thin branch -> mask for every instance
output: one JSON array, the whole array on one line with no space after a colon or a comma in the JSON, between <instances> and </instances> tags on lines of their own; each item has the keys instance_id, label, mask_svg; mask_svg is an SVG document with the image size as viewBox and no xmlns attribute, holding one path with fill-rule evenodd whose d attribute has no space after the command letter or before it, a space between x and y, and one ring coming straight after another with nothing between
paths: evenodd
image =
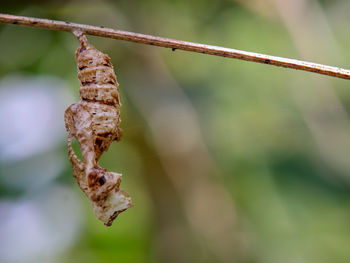
<instances>
[{"instance_id":1,"label":"thin branch","mask_svg":"<svg viewBox=\"0 0 350 263\"><path fill-rule=\"evenodd\" d=\"M256 53L221 47L190 42L142 34L130 32L95 26L93 26L68 22L36 18L3 14L0 13L0 23L28 26L37 28L41 28L71 32L80 31L85 34L128 41L145 44L163 47L188 51L219 56L238 59L283 67L307 71L330 76L346 79L350 79L350 70L304 61L279 57Z\"/></svg>"}]
</instances>

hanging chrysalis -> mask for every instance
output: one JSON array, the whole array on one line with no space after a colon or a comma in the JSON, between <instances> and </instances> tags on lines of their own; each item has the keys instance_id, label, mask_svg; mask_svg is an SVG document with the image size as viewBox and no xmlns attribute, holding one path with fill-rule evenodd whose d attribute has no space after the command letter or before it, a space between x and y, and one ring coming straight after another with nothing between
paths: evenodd
<instances>
[{"instance_id":1,"label":"hanging chrysalis","mask_svg":"<svg viewBox=\"0 0 350 263\"><path fill-rule=\"evenodd\" d=\"M92 46L88 44L85 35L79 33L78 37L82 45L76 50L76 58L78 66L78 77L80 81L80 102L73 104L65 111L65 123L68 134L68 155L73 168L73 173L77 180L80 187L85 193L91 201L96 215L105 225L110 226L119 213L124 211L132 206L131 199L127 193L119 189L121 181L121 174L110 172L99 166L98 162L103 152L107 151L110 145L114 141L119 141L122 135L122 131L119 126L121 121L119 108L121 106L117 80L109 56L101 52ZM79 143L84 162L77 157L72 148L72 138L75 137Z\"/></svg>"}]
</instances>

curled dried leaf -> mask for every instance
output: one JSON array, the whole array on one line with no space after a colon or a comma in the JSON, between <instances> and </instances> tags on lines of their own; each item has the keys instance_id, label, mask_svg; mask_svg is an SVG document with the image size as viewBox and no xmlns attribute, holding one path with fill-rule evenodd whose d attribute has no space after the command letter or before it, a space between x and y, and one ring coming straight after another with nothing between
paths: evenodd
<instances>
[{"instance_id":1,"label":"curled dried leaf","mask_svg":"<svg viewBox=\"0 0 350 263\"><path fill-rule=\"evenodd\" d=\"M80 102L73 104L65 111L65 123L68 134L68 155L73 168L73 173L77 180L80 187L85 193L91 201L96 215L105 225L110 226L119 213L124 211L132 206L131 199L127 193L119 189L121 181L121 174L110 172L99 166L98 162L101 156L109 147L113 141L119 141L122 135L122 131L120 127L120 106L121 106L117 80L109 56L103 53L87 43L87 38L81 34L78 37L82 45L76 50L76 58L78 66L78 77L80 81ZM72 142L74 136L79 143L84 161L80 160L73 151Z\"/></svg>"}]
</instances>

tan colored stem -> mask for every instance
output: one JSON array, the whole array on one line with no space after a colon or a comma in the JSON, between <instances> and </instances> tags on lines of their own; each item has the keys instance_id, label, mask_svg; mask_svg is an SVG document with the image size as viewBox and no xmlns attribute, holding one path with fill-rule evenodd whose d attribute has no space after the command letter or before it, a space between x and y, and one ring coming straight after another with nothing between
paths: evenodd
<instances>
[{"instance_id":1,"label":"tan colored stem","mask_svg":"<svg viewBox=\"0 0 350 263\"><path fill-rule=\"evenodd\" d=\"M43 28L53 30L67 31L68 32L80 31L85 34L128 41L157 46L194 52L219 56L238 59L266 64L283 67L307 71L330 76L346 79L350 79L350 70L304 61L279 57L256 53L221 47L190 42L177 40L166 38L124 31L107 28L74 23L68 22L12 15L0 13L0 23L4 23L27 26L38 28Z\"/></svg>"}]
</instances>

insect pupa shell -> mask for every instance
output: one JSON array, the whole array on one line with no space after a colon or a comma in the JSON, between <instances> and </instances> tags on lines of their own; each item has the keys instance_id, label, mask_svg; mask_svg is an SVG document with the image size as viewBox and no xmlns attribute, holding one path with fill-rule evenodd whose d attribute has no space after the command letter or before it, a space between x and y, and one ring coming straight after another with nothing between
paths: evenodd
<instances>
[{"instance_id":1,"label":"insect pupa shell","mask_svg":"<svg viewBox=\"0 0 350 263\"><path fill-rule=\"evenodd\" d=\"M120 127L120 98L117 79L112 65L109 56L103 53L87 43L85 36L79 36L82 45L76 50L76 58L78 66L78 76L80 83L80 102L73 104L65 111L65 122L68 133L68 155L73 168L73 173L77 180L80 187L85 193L91 201L96 215L107 226L111 225L118 214L124 211L128 208L132 207L131 198L127 193L119 189L121 181L121 174L110 172L99 166L98 162L102 154L107 151L110 145L114 141L120 141L122 134ZM84 160L82 161L77 157L72 148L72 138L75 137L79 143L82 155Z\"/></svg>"}]
</instances>

